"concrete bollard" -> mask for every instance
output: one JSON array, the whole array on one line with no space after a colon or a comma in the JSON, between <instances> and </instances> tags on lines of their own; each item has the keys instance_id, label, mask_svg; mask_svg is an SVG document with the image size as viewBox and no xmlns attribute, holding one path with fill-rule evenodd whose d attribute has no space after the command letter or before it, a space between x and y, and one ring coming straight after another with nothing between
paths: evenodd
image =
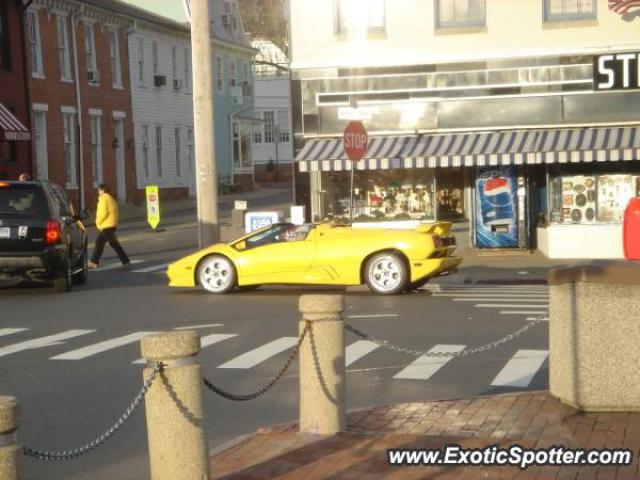
<instances>
[{"instance_id":1,"label":"concrete bollard","mask_svg":"<svg viewBox=\"0 0 640 480\"><path fill-rule=\"evenodd\" d=\"M5 480L16 480L20 478L20 460L22 456L21 448L17 443L17 430L19 426L19 405L16 398L8 396L0 396L0 479Z\"/></svg>"},{"instance_id":2,"label":"concrete bollard","mask_svg":"<svg viewBox=\"0 0 640 480\"><path fill-rule=\"evenodd\" d=\"M312 331L308 331L299 351L300 371L300 433L307 433L329 435L346 429L345 403L346 398L344 325L343 320L322 321L327 318L341 316L345 300L342 295L302 295L299 300L299 309L302 314L302 318L299 324L299 333L302 334L309 320Z\"/></svg>"},{"instance_id":3,"label":"concrete bollard","mask_svg":"<svg viewBox=\"0 0 640 480\"><path fill-rule=\"evenodd\" d=\"M182 331L149 336L141 340L142 356L150 362L162 361L166 366L153 383L145 397L149 449L150 475L151 480L200 480L209 478L207 442L203 426L203 409L202 394L203 376L201 366L196 363L196 356L200 349L200 339L196 331ZM152 373L153 369L148 367L143 370L145 381Z\"/></svg>"}]
</instances>

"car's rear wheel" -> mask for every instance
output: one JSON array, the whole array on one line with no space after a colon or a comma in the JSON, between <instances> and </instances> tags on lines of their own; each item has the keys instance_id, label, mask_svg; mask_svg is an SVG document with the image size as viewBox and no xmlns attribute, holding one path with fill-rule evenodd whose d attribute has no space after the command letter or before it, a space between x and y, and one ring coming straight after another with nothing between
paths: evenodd
<instances>
[{"instance_id":1,"label":"car's rear wheel","mask_svg":"<svg viewBox=\"0 0 640 480\"><path fill-rule=\"evenodd\" d=\"M375 255L368 260L365 267L365 280L369 288L376 293L380 294L391 295L399 293L405 289L408 282L408 269L404 261L399 255L392 253L381 253Z\"/></svg>"},{"instance_id":2,"label":"car's rear wheel","mask_svg":"<svg viewBox=\"0 0 640 480\"><path fill-rule=\"evenodd\" d=\"M73 274L73 283L75 284L82 285L86 283L88 278L88 263L87 248L85 244L83 252L78 263L79 270Z\"/></svg>"},{"instance_id":3,"label":"car's rear wheel","mask_svg":"<svg viewBox=\"0 0 640 480\"><path fill-rule=\"evenodd\" d=\"M197 274L198 283L206 290L211 293L221 294L230 292L235 287L236 281L236 274L235 267L229 259L221 255L211 255L202 259L198 267Z\"/></svg>"},{"instance_id":4,"label":"car's rear wheel","mask_svg":"<svg viewBox=\"0 0 640 480\"><path fill-rule=\"evenodd\" d=\"M72 271L70 259L68 257L63 261L62 271L54 280L54 287L55 291L60 293L67 292L71 290L72 280Z\"/></svg>"}]
</instances>

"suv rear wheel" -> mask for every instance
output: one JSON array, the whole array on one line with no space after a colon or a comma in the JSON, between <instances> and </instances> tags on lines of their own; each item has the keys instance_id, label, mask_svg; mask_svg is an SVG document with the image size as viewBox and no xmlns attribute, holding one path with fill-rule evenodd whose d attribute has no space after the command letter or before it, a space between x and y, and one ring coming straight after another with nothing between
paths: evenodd
<instances>
[{"instance_id":1,"label":"suv rear wheel","mask_svg":"<svg viewBox=\"0 0 640 480\"><path fill-rule=\"evenodd\" d=\"M77 268L79 268L73 275L73 283L78 285L82 285L86 283L88 278L88 263L87 246L85 245L82 253L79 260Z\"/></svg>"},{"instance_id":2,"label":"suv rear wheel","mask_svg":"<svg viewBox=\"0 0 640 480\"><path fill-rule=\"evenodd\" d=\"M70 259L67 257L64 263L62 270L62 274L54 279L54 287L55 291L61 293L70 291L72 283L72 271Z\"/></svg>"}]
</instances>

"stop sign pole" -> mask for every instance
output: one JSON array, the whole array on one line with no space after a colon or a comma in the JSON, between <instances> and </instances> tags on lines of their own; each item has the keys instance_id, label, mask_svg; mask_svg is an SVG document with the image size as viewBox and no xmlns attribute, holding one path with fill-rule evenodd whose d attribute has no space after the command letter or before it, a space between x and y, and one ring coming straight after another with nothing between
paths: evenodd
<instances>
[{"instance_id":1,"label":"stop sign pole","mask_svg":"<svg viewBox=\"0 0 640 480\"><path fill-rule=\"evenodd\" d=\"M362 122L358 121L350 121L347 125L344 131L343 138L343 148L348 157L351 162L350 193L349 216L351 224L353 220L353 205L354 183L354 167L355 163L361 160L366 154L368 150L368 134Z\"/></svg>"}]
</instances>

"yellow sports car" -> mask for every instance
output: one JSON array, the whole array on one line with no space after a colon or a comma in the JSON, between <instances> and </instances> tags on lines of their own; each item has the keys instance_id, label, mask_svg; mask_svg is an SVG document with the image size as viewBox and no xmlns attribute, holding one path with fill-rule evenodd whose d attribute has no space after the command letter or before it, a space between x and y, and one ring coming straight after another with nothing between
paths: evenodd
<instances>
[{"instance_id":1,"label":"yellow sports car","mask_svg":"<svg viewBox=\"0 0 640 480\"><path fill-rule=\"evenodd\" d=\"M414 230L364 229L328 224L296 226L290 223L279 223L263 228L231 242L216 244L185 257L169 265L167 272L172 287L193 287L199 285L211 293L227 293L236 287L247 288L268 284L359 285L366 283L371 290L380 294L395 294L422 286L432 277L455 272L462 259L452 255L456 247L455 237L449 233L451 223L441 222L432 224L421 224Z\"/></svg>"}]
</instances>

